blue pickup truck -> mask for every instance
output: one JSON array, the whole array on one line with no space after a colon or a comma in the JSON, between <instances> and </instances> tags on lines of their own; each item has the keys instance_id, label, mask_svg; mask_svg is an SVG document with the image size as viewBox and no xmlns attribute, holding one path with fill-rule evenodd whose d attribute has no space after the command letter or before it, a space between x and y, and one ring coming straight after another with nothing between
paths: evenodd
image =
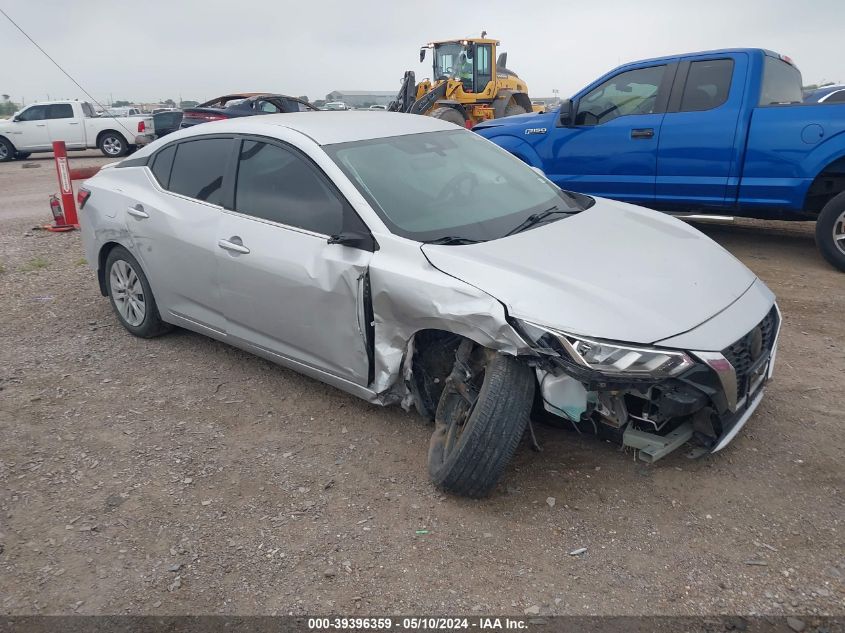
<instances>
[{"instance_id":1,"label":"blue pickup truck","mask_svg":"<svg viewBox=\"0 0 845 633\"><path fill-rule=\"evenodd\" d=\"M765 219L816 220L816 242L825 259L845 272L845 104L802 104L801 74L789 58L763 49L730 49L682 55L629 63L607 73L552 111L493 120L474 126L474 130L543 172L561 188L617 199L670 212L730 215Z\"/></svg>"}]
</instances>

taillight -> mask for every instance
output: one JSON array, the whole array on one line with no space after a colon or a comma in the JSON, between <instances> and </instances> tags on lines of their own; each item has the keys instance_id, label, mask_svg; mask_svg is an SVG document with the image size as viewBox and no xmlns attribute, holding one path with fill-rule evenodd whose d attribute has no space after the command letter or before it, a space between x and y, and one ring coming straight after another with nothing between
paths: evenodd
<instances>
[{"instance_id":1,"label":"taillight","mask_svg":"<svg viewBox=\"0 0 845 633\"><path fill-rule=\"evenodd\" d=\"M77 195L77 203L80 210L83 209L86 203L91 196L91 192L84 188L79 188Z\"/></svg>"},{"instance_id":2,"label":"taillight","mask_svg":"<svg viewBox=\"0 0 845 633\"><path fill-rule=\"evenodd\" d=\"M138 133L143 133L145 130L145 123L143 120L138 122L138 124L137 129Z\"/></svg>"},{"instance_id":3,"label":"taillight","mask_svg":"<svg viewBox=\"0 0 845 633\"><path fill-rule=\"evenodd\" d=\"M225 119L229 118L225 115L221 114L208 113L200 112L186 112L183 116L184 118L205 121L212 121Z\"/></svg>"}]
</instances>

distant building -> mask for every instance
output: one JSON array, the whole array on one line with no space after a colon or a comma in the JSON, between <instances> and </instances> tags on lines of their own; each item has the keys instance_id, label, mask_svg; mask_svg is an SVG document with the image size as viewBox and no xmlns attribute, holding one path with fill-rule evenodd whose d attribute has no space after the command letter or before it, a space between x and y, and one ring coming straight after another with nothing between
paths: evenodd
<instances>
[{"instance_id":1,"label":"distant building","mask_svg":"<svg viewBox=\"0 0 845 633\"><path fill-rule=\"evenodd\" d=\"M397 95L397 91L350 91L341 90L328 93L325 99L326 102L334 102L341 101L352 107L368 107L371 105L388 105Z\"/></svg>"}]
</instances>

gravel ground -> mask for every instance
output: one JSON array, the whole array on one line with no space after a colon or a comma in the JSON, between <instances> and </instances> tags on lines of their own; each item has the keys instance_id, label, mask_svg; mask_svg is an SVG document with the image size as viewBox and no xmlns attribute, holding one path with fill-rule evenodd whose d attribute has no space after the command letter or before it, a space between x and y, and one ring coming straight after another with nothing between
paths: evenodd
<instances>
[{"instance_id":1,"label":"gravel ground","mask_svg":"<svg viewBox=\"0 0 845 633\"><path fill-rule=\"evenodd\" d=\"M733 444L720 454L691 461L679 452L650 467L612 445L564 431L539 427L542 454L522 446L501 485L489 500L473 501L445 496L429 485L425 466L430 427L402 409L376 407L241 351L182 330L150 342L133 338L118 325L83 259L78 233L52 234L30 229L48 218L47 195L57 189L51 161L29 170L17 162L0 165L0 484L0 614L57 613L120 614L414 613L709 614L843 614L845 610L843 527L843 417L845 413L845 276L828 267L814 249L811 225L750 222L700 227L753 269L776 291L785 317L775 379L763 404ZM73 164L103 163L103 158L72 159Z\"/></svg>"}]
</instances>

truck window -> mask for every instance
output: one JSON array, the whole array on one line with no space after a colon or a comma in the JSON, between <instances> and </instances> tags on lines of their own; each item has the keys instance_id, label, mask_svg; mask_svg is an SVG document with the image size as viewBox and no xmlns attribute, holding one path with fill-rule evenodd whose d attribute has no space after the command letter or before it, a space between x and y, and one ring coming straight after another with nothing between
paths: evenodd
<instances>
[{"instance_id":1,"label":"truck window","mask_svg":"<svg viewBox=\"0 0 845 633\"><path fill-rule=\"evenodd\" d=\"M576 125L599 125L618 117L633 114L649 114L653 112L666 66L662 65L623 72L611 78L592 90L580 100L575 121Z\"/></svg>"},{"instance_id":2,"label":"truck window","mask_svg":"<svg viewBox=\"0 0 845 633\"><path fill-rule=\"evenodd\" d=\"M30 121L43 120L46 118L47 110L47 106L43 105L35 105L24 110L18 117L20 121Z\"/></svg>"},{"instance_id":3,"label":"truck window","mask_svg":"<svg viewBox=\"0 0 845 633\"><path fill-rule=\"evenodd\" d=\"M53 104L48 107L47 119L59 119L74 118L73 109L71 104Z\"/></svg>"},{"instance_id":4,"label":"truck window","mask_svg":"<svg viewBox=\"0 0 845 633\"><path fill-rule=\"evenodd\" d=\"M766 55L764 64L764 74L759 105L763 106L794 103L799 103L803 102L801 75L797 68L782 60Z\"/></svg>"},{"instance_id":5,"label":"truck window","mask_svg":"<svg viewBox=\"0 0 845 633\"><path fill-rule=\"evenodd\" d=\"M840 90L830 94L830 95L823 99L823 103L845 103L845 90Z\"/></svg>"},{"instance_id":6,"label":"truck window","mask_svg":"<svg viewBox=\"0 0 845 633\"><path fill-rule=\"evenodd\" d=\"M491 45L481 44L476 46L475 55L475 92L483 92L487 85L492 79L492 74Z\"/></svg>"},{"instance_id":7,"label":"truck window","mask_svg":"<svg viewBox=\"0 0 845 633\"><path fill-rule=\"evenodd\" d=\"M734 64L733 59L718 59L693 62L690 64L679 111L705 111L719 107L727 101L730 89Z\"/></svg>"}]
</instances>

